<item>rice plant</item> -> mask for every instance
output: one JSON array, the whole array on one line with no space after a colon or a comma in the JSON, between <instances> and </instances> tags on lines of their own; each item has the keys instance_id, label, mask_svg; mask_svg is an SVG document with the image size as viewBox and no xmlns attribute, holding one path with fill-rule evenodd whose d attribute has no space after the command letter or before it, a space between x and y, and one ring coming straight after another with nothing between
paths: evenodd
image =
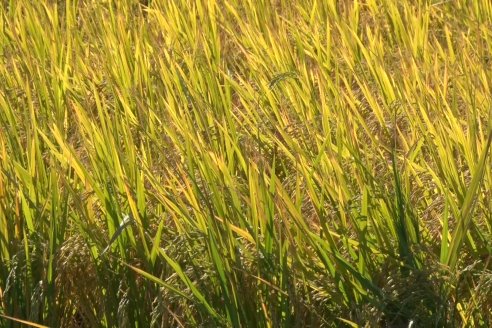
<instances>
[{"instance_id":1,"label":"rice plant","mask_svg":"<svg viewBox=\"0 0 492 328\"><path fill-rule=\"evenodd\" d=\"M0 327L492 327L492 70L492 5L489 1L331 0L147 0L1 0L0 17Z\"/></svg>"}]
</instances>

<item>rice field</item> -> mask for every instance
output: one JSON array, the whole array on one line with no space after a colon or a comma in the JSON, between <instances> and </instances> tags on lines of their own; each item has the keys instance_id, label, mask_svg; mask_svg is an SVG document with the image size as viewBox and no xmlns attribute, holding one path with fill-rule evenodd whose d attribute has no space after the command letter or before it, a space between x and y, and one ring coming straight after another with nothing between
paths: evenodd
<instances>
[{"instance_id":1,"label":"rice field","mask_svg":"<svg viewBox=\"0 0 492 328\"><path fill-rule=\"evenodd\" d=\"M492 3L487 0L172 0L0 0L0 327L492 327Z\"/></svg>"}]
</instances>

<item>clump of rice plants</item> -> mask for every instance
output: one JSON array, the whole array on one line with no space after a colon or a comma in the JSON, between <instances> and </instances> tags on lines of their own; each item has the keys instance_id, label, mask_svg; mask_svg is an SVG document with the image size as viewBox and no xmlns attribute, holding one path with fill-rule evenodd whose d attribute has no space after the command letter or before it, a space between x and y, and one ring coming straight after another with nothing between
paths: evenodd
<instances>
[{"instance_id":1,"label":"clump of rice plants","mask_svg":"<svg viewBox=\"0 0 492 328\"><path fill-rule=\"evenodd\" d=\"M1 327L340 327L492 327L492 70L492 6L489 1L261 0L125 0L3 1L0 10L0 317Z\"/></svg>"}]
</instances>

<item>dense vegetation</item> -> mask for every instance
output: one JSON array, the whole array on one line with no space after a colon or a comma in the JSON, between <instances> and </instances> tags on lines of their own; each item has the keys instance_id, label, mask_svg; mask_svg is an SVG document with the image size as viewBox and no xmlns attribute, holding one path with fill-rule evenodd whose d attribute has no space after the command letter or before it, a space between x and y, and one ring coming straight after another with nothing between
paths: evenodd
<instances>
[{"instance_id":1,"label":"dense vegetation","mask_svg":"<svg viewBox=\"0 0 492 328\"><path fill-rule=\"evenodd\" d=\"M20 327L20 319L33 326L70 327L425 327L492 326L492 162L490 152L492 136L492 3L487 0L380 0L176 0L172 1L102 0L1 0L0 23L0 327Z\"/></svg>"}]
</instances>

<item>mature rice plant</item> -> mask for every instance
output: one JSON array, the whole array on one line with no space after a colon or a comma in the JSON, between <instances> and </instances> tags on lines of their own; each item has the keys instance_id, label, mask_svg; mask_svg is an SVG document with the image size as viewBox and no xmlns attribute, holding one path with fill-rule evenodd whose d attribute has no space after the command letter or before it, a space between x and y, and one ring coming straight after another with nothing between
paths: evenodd
<instances>
[{"instance_id":1,"label":"mature rice plant","mask_svg":"<svg viewBox=\"0 0 492 328\"><path fill-rule=\"evenodd\" d=\"M0 12L0 327L297 327L487 327L492 325L492 102L491 96L492 6L489 1L263 0L104 0L2 0Z\"/></svg>"}]
</instances>

